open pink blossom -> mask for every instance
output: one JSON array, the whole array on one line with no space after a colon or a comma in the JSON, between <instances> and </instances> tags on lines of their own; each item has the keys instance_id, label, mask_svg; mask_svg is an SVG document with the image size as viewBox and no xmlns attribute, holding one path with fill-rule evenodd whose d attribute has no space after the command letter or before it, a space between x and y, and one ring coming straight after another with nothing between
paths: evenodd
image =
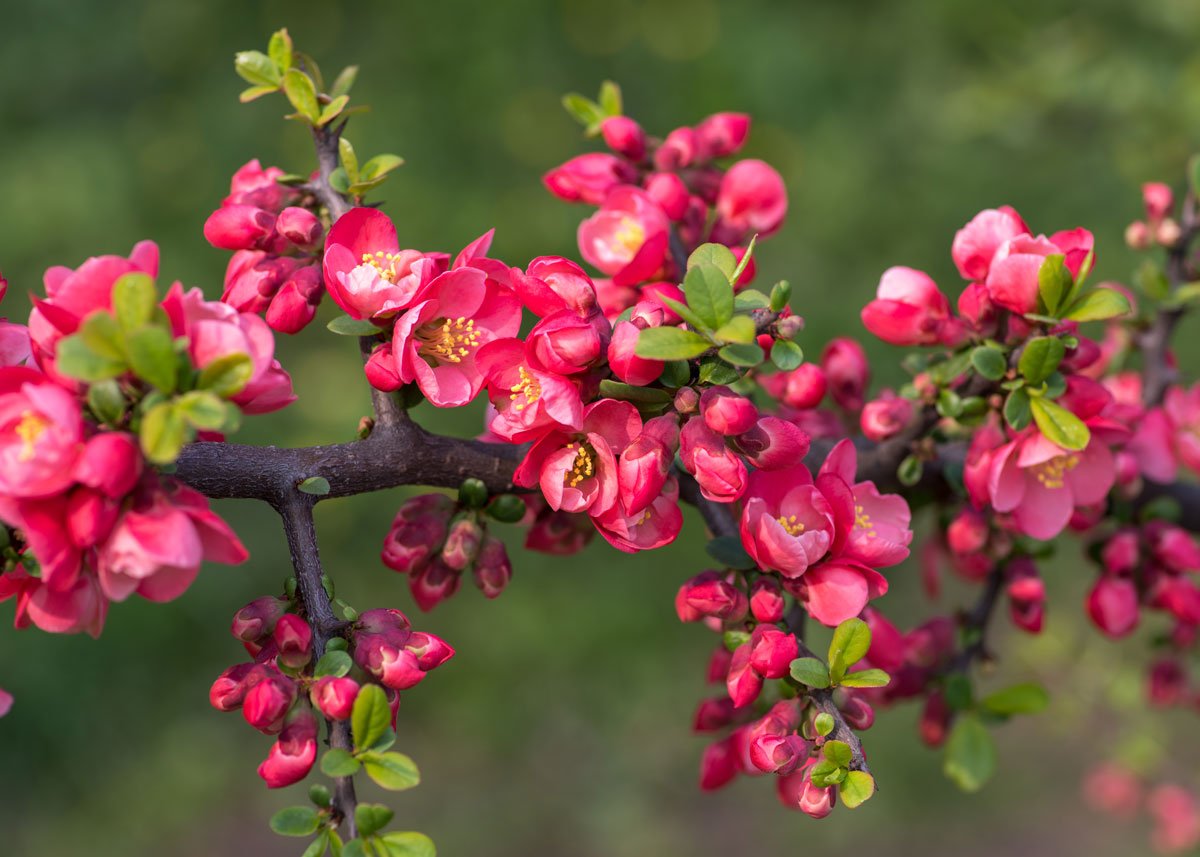
<instances>
[{"instance_id":1,"label":"open pink blossom","mask_svg":"<svg viewBox=\"0 0 1200 857\"><path fill-rule=\"evenodd\" d=\"M78 400L39 372L25 367L0 367L0 493L12 497L28 498L49 496L65 490L72 483L72 470L82 450L83 422Z\"/></svg>"},{"instance_id":2,"label":"open pink blossom","mask_svg":"<svg viewBox=\"0 0 1200 857\"><path fill-rule=\"evenodd\" d=\"M612 276L615 286L629 286L651 279L662 269L668 258L669 222L665 214L648 194L636 187L625 185L616 188L608 195L599 211L581 223L578 229L578 244L583 258L603 273Z\"/></svg>"},{"instance_id":3,"label":"open pink blossom","mask_svg":"<svg viewBox=\"0 0 1200 857\"><path fill-rule=\"evenodd\" d=\"M45 580L31 575L19 565L11 571L0 576L0 602L16 598L14 626L23 629L31 624L48 633L74 633L85 632L94 638L100 636L107 611L108 601L100 591L95 577L91 575L80 575L64 588L52 588Z\"/></svg>"},{"instance_id":4,"label":"open pink blossom","mask_svg":"<svg viewBox=\"0 0 1200 857\"><path fill-rule=\"evenodd\" d=\"M471 401L482 388L484 377L476 363L476 354L481 347L496 339L516 336L520 325L521 305L511 291L498 285L483 270L461 266L435 278L423 293L423 299L400 318L393 333L393 350L397 374L403 383L416 382L431 403L439 407L457 407Z\"/></svg>"},{"instance_id":5,"label":"open pink blossom","mask_svg":"<svg viewBox=\"0 0 1200 857\"><path fill-rule=\"evenodd\" d=\"M1008 205L995 209L987 209L980 212L955 234L951 252L953 260L961 275L967 280L982 281L986 279L997 250L1007 241L1020 235L1028 235L1028 228L1018 213Z\"/></svg>"},{"instance_id":6,"label":"open pink blossom","mask_svg":"<svg viewBox=\"0 0 1200 857\"><path fill-rule=\"evenodd\" d=\"M870 600L886 594L888 587L886 579L874 569L846 559L834 558L809 569L803 577L788 583L788 587L804 605L809 614L817 621L829 627L835 627L847 619L859 616Z\"/></svg>"},{"instance_id":7,"label":"open pink blossom","mask_svg":"<svg viewBox=\"0 0 1200 857\"><path fill-rule=\"evenodd\" d=\"M514 474L514 483L523 487L539 486L552 509L570 512L587 512L596 517L613 508L618 499L618 479L617 458L642 429L642 423L636 409L628 402L602 398L585 409L578 432L551 431L534 444Z\"/></svg>"},{"instance_id":8,"label":"open pink blossom","mask_svg":"<svg viewBox=\"0 0 1200 857\"><path fill-rule=\"evenodd\" d=\"M997 305L1019 314L1036 312L1038 306L1038 275L1046 257L1057 254L1064 256L1064 263L1072 275L1077 274L1093 245L1093 235L1083 228L1056 233L1048 238L1044 236L1017 235L998 247L987 275L986 286L992 301Z\"/></svg>"},{"instance_id":9,"label":"open pink blossom","mask_svg":"<svg viewBox=\"0 0 1200 857\"><path fill-rule=\"evenodd\" d=\"M746 550L761 568L779 572L787 578L799 577L827 553L833 541L835 522L833 511L827 499L814 485L811 473L801 464L790 468L768 471L757 471L750 475L741 522L741 539Z\"/></svg>"},{"instance_id":10,"label":"open pink blossom","mask_svg":"<svg viewBox=\"0 0 1200 857\"><path fill-rule=\"evenodd\" d=\"M496 410L496 414L489 424L489 430L499 437L517 443L538 437L550 428L578 429L582 421L583 408L578 385L575 381L545 369L529 355L527 345L514 337L494 340L481 347L475 355L476 367L486 381L489 398Z\"/></svg>"},{"instance_id":11,"label":"open pink blossom","mask_svg":"<svg viewBox=\"0 0 1200 857\"><path fill-rule=\"evenodd\" d=\"M860 313L864 326L877 337L890 344L902 346L931 345L951 341L960 334L961 327L950 315L949 302L931 278L923 272L910 268L897 266L885 271L878 285L876 299L867 304Z\"/></svg>"},{"instance_id":12,"label":"open pink blossom","mask_svg":"<svg viewBox=\"0 0 1200 857\"><path fill-rule=\"evenodd\" d=\"M1012 514L1014 522L1021 532L1034 538L1048 540L1058 535L1067 525L1075 508L1101 502L1106 497L1114 482L1113 456L1107 445L1094 436L1084 450L1077 452L1062 449L1042 435L1036 428L1031 427L995 451L989 467L988 490L992 507L997 511Z\"/></svg>"},{"instance_id":13,"label":"open pink blossom","mask_svg":"<svg viewBox=\"0 0 1200 857\"><path fill-rule=\"evenodd\" d=\"M659 548L671 543L678 535L682 527L683 517L678 501L678 482L673 478L669 478L651 503L635 515L626 515L619 504L613 506L606 512L592 518L597 529L609 544L618 549L628 553Z\"/></svg>"},{"instance_id":14,"label":"open pink blossom","mask_svg":"<svg viewBox=\"0 0 1200 857\"><path fill-rule=\"evenodd\" d=\"M852 440L844 439L832 449L818 473L817 485L826 495L832 507L840 501L827 487L822 477L835 476L849 488L853 507L852 525L843 540L839 537L836 554L841 558L861 563L872 568L881 568L897 564L907 558L913 534L910 528L911 512L905 498L892 494L881 494L872 481L856 482L857 453Z\"/></svg>"}]
</instances>

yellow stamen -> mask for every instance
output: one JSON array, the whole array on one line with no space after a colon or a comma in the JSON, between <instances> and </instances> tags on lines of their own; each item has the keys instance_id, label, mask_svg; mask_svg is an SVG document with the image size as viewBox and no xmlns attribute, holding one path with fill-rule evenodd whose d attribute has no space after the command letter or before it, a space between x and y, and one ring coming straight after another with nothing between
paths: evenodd
<instances>
[{"instance_id":1,"label":"yellow stamen","mask_svg":"<svg viewBox=\"0 0 1200 857\"><path fill-rule=\"evenodd\" d=\"M877 533L875 532L873 523L869 514L865 512L863 505L855 504L855 526L867 531L867 538L877 538Z\"/></svg>"},{"instance_id":2,"label":"yellow stamen","mask_svg":"<svg viewBox=\"0 0 1200 857\"><path fill-rule=\"evenodd\" d=\"M373 253L365 253L362 257L362 263L374 267L378 272L380 277L389 282L394 282L397 276L396 264L401 258L401 254L380 251Z\"/></svg>"},{"instance_id":3,"label":"yellow stamen","mask_svg":"<svg viewBox=\"0 0 1200 857\"><path fill-rule=\"evenodd\" d=\"M518 413L538 400L541 394L541 389L539 381L527 371L525 366L518 367L519 377L518 383L510 387L510 399L514 402L513 407ZM516 401L521 397L525 398L523 402Z\"/></svg>"},{"instance_id":4,"label":"yellow stamen","mask_svg":"<svg viewBox=\"0 0 1200 857\"><path fill-rule=\"evenodd\" d=\"M636 254L645 241L645 230L638 221L630 217L623 217L613 237L614 241L625 249L630 256Z\"/></svg>"},{"instance_id":5,"label":"yellow stamen","mask_svg":"<svg viewBox=\"0 0 1200 857\"><path fill-rule=\"evenodd\" d=\"M1044 486L1051 489L1063 488L1065 484L1065 474L1074 469L1079 464L1079 455L1073 454L1057 456L1043 463L1031 468L1038 481Z\"/></svg>"},{"instance_id":6,"label":"yellow stamen","mask_svg":"<svg viewBox=\"0 0 1200 857\"><path fill-rule=\"evenodd\" d=\"M570 443L566 448L570 450L577 450L571 470L564 473L564 485L573 488L577 487L582 481L595 475L594 451L586 444Z\"/></svg>"},{"instance_id":7,"label":"yellow stamen","mask_svg":"<svg viewBox=\"0 0 1200 857\"><path fill-rule=\"evenodd\" d=\"M474 320L460 317L454 319L445 318L439 319L419 329L415 337L421 342L420 353L434 361L445 363L460 363L472 350L480 345L479 332L474 329Z\"/></svg>"},{"instance_id":8,"label":"yellow stamen","mask_svg":"<svg viewBox=\"0 0 1200 857\"><path fill-rule=\"evenodd\" d=\"M781 515L776 519L789 535L793 536L797 536L805 531L805 525L797 520L796 515L784 516Z\"/></svg>"},{"instance_id":9,"label":"yellow stamen","mask_svg":"<svg viewBox=\"0 0 1200 857\"><path fill-rule=\"evenodd\" d=\"M41 415L32 411L25 411L15 429L16 434L23 440L23 446L19 456L19 461L27 461L33 458L35 454L35 443L50 425L50 421Z\"/></svg>"}]
</instances>

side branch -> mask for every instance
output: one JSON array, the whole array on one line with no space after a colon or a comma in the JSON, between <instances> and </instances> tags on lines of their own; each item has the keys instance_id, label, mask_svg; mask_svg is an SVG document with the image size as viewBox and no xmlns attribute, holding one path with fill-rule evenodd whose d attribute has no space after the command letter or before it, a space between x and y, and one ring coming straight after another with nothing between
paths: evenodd
<instances>
[{"instance_id":1,"label":"side branch","mask_svg":"<svg viewBox=\"0 0 1200 857\"><path fill-rule=\"evenodd\" d=\"M1169 385L1177 379L1178 371L1169 358L1170 340L1175 328L1184 315L1183 307L1163 307L1158 310L1148 328L1139 335L1138 342L1142 355L1143 398L1148 408L1160 404ZM1166 272L1172 291L1194 279L1194 273L1189 264L1189 254L1192 243L1200 229L1200 215L1197 211L1197 200L1189 190L1183 203L1179 238L1168 252Z\"/></svg>"}]
</instances>

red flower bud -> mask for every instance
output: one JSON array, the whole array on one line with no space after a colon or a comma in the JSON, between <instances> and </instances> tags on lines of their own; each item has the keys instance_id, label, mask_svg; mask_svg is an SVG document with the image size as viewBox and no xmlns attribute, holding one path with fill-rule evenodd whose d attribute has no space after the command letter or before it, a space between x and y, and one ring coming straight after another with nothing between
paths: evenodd
<instances>
[{"instance_id":1,"label":"red flower bud","mask_svg":"<svg viewBox=\"0 0 1200 857\"><path fill-rule=\"evenodd\" d=\"M707 160L726 157L735 153L743 146L748 136L750 124L750 118L746 113L722 112L707 117L695 129L696 139L700 160Z\"/></svg>"},{"instance_id":2,"label":"red flower bud","mask_svg":"<svg viewBox=\"0 0 1200 857\"><path fill-rule=\"evenodd\" d=\"M278 619L272 636L279 652L277 659L279 663L297 670L309 663L312 658L312 630L306 621L294 614L286 614Z\"/></svg>"},{"instance_id":3,"label":"red flower bud","mask_svg":"<svg viewBox=\"0 0 1200 857\"><path fill-rule=\"evenodd\" d=\"M231 627L231 632L234 637L246 643L257 643L273 633L277 622L286 612L289 606L289 602L278 597L266 596L254 600L239 610L234 616Z\"/></svg>"},{"instance_id":4,"label":"red flower bud","mask_svg":"<svg viewBox=\"0 0 1200 857\"><path fill-rule=\"evenodd\" d=\"M316 741L318 730L317 721L310 707L305 705L298 708L289 718L278 741L273 745L267 759L259 766L258 773L270 789L293 785L306 777L315 761L317 752Z\"/></svg>"},{"instance_id":5,"label":"red flower bud","mask_svg":"<svg viewBox=\"0 0 1200 857\"><path fill-rule=\"evenodd\" d=\"M693 724L693 729L699 733L717 731L728 725L733 721L735 714L733 702L726 696L702 700L695 713Z\"/></svg>"},{"instance_id":6,"label":"red flower bud","mask_svg":"<svg viewBox=\"0 0 1200 857\"><path fill-rule=\"evenodd\" d=\"M774 577L760 576L752 586L750 594L750 606L751 612L756 621L764 623L776 623L782 621L784 614L785 602L779 582Z\"/></svg>"},{"instance_id":7,"label":"red flower bud","mask_svg":"<svg viewBox=\"0 0 1200 857\"><path fill-rule=\"evenodd\" d=\"M799 657L798 641L792 634L784 632L772 625L763 624L756 627L752 633L750 643L751 649L750 662L753 669L766 679L778 679L787 675L792 661Z\"/></svg>"},{"instance_id":8,"label":"red flower bud","mask_svg":"<svg viewBox=\"0 0 1200 857\"><path fill-rule=\"evenodd\" d=\"M473 569L474 582L487 598L492 599L498 597L511 580L513 569L503 542L491 536L486 536Z\"/></svg>"},{"instance_id":9,"label":"red flower bud","mask_svg":"<svg viewBox=\"0 0 1200 857\"><path fill-rule=\"evenodd\" d=\"M422 632L413 632L405 646L406 650L412 653L417 659L418 666L424 671L429 671L441 665L454 656L455 650L444 641L435 635Z\"/></svg>"},{"instance_id":10,"label":"red flower bud","mask_svg":"<svg viewBox=\"0 0 1200 857\"><path fill-rule=\"evenodd\" d=\"M1133 583L1127 579L1116 577L1101 577L1088 595L1086 605L1089 616L1096 627L1109 637L1118 638L1126 635L1133 631L1139 621L1138 595Z\"/></svg>"},{"instance_id":11,"label":"red flower bud","mask_svg":"<svg viewBox=\"0 0 1200 857\"><path fill-rule=\"evenodd\" d=\"M274 233L276 217L269 212L252 205L235 204L222 207L213 212L206 221L203 229L206 240L215 247L227 250L263 249Z\"/></svg>"},{"instance_id":12,"label":"red flower bud","mask_svg":"<svg viewBox=\"0 0 1200 857\"><path fill-rule=\"evenodd\" d=\"M950 723L951 712L941 693L935 691L929 695L922 710L919 722L919 733L922 740L926 745L934 748L940 747L945 740Z\"/></svg>"},{"instance_id":13,"label":"red flower bud","mask_svg":"<svg viewBox=\"0 0 1200 857\"><path fill-rule=\"evenodd\" d=\"M275 223L276 230L285 238L292 243L304 248L311 247L319 242L323 233L323 228L319 219L311 212L306 209L297 207L287 207L281 211Z\"/></svg>"},{"instance_id":14,"label":"red flower bud","mask_svg":"<svg viewBox=\"0 0 1200 857\"><path fill-rule=\"evenodd\" d=\"M705 748L701 761L700 788L704 791L713 791L721 788L731 782L739 772L738 754L732 736L712 744Z\"/></svg>"},{"instance_id":15,"label":"red flower bud","mask_svg":"<svg viewBox=\"0 0 1200 857\"><path fill-rule=\"evenodd\" d=\"M728 436L742 434L755 425L758 417L757 409L751 400L735 393L726 387L711 387L704 390L700 399L700 407L704 420L708 427L719 434Z\"/></svg>"},{"instance_id":16,"label":"red flower bud","mask_svg":"<svg viewBox=\"0 0 1200 857\"><path fill-rule=\"evenodd\" d=\"M325 717L334 720L346 720L351 716L353 705L359 691L359 684L352 679L344 677L324 676L313 685L310 694L312 702Z\"/></svg>"},{"instance_id":17,"label":"red flower bud","mask_svg":"<svg viewBox=\"0 0 1200 857\"><path fill-rule=\"evenodd\" d=\"M617 154L636 162L644 157L646 149L646 134L637 122L625 116L614 116L603 120L600 126L601 132L607 146Z\"/></svg>"},{"instance_id":18,"label":"red flower bud","mask_svg":"<svg viewBox=\"0 0 1200 857\"><path fill-rule=\"evenodd\" d=\"M297 686L292 680L277 673L268 675L248 690L243 701L243 716L250 725L261 732L272 734L279 732L283 725L284 717L295 700L297 693Z\"/></svg>"},{"instance_id":19,"label":"red flower bud","mask_svg":"<svg viewBox=\"0 0 1200 857\"><path fill-rule=\"evenodd\" d=\"M457 572L467 569L475 560L480 548L484 533L482 528L473 514L468 513L459 517L451 523L441 554L442 561L451 569Z\"/></svg>"},{"instance_id":20,"label":"red flower bud","mask_svg":"<svg viewBox=\"0 0 1200 857\"><path fill-rule=\"evenodd\" d=\"M689 204L689 194L687 186L679 176L670 172L656 172L648 175L642 185L646 191L659 205L670 220L678 221L684 218L687 212Z\"/></svg>"},{"instance_id":21,"label":"red flower bud","mask_svg":"<svg viewBox=\"0 0 1200 857\"><path fill-rule=\"evenodd\" d=\"M763 677L752 667L751 660L752 649L750 643L744 643L734 651L726 681L727 689L735 708L741 708L751 703L757 698L763 687Z\"/></svg>"}]
</instances>

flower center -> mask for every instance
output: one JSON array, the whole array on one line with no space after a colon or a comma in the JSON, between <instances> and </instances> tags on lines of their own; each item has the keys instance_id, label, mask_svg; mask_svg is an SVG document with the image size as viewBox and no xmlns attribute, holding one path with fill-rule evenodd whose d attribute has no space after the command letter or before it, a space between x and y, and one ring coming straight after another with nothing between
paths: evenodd
<instances>
[{"instance_id":1,"label":"flower center","mask_svg":"<svg viewBox=\"0 0 1200 857\"><path fill-rule=\"evenodd\" d=\"M49 426L51 422L41 415L33 411L25 411L15 428L15 432L24 444L19 456L19 461L28 461L34 457L36 442Z\"/></svg>"},{"instance_id":2,"label":"flower center","mask_svg":"<svg viewBox=\"0 0 1200 857\"><path fill-rule=\"evenodd\" d=\"M573 488L577 487L581 482L595 474L594 450L586 443L572 443L567 445L567 450L577 450L571 469L564 473L564 485Z\"/></svg>"},{"instance_id":3,"label":"flower center","mask_svg":"<svg viewBox=\"0 0 1200 857\"><path fill-rule=\"evenodd\" d=\"M525 367L518 367L519 377L518 382L510 387L510 399L514 402L513 407L518 413L538 400L541 394L540 384L536 378L529 373ZM516 401L521 397L525 398L523 402Z\"/></svg>"},{"instance_id":4,"label":"flower center","mask_svg":"<svg viewBox=\"0 0 1200 857\"><path fill-rule=\"evenodd\" d=\"M1074 469L1079 464L1079 456L1075 454L1057 456L1032 468L1037 480L1045 487L1051 489L1058 489L1065 486L1065 474Z\"/></svg>"},{"instance_id":5,"label":"flower center","mask_svg":"<svg viewBox=\"0 0 1200 857\"><path fill-rule=\"evenodd\" d=\"M421 342L420 353L438 362L449 363L459 363L480 345L479 332L475 330L474 320L460 317L454 319L445 318L436 320L417 331L416 338Z\"/></svg>"},{"instance_id":6,"label":"flower center","mask_svg":"<svg viewBox=\"0 0 1200 857\"><path fill-rule=\"evenodd\" d=\"M393 284L397 275L396 265L401 259L401 254L378 251L373 254L365 253L362 257L362 263L375 268L381 278Z\"/></svg>"},{"instance_id":7,"label":"flower center","mask_svg":"<svg viewBox=\"0 0 1200 857\"><path fill-rule=\"evenodd\" d=\"M855 504L855 526L867 531L867 538L877 538L878 534L875 532L874 525L869 514L865 512L863 505Z\"/></svg>"},{"instance_id":8,"label":"flower center","mask_svg":"<svg viewBox=\"0 0 1200 857\"><path fill-rule=\"evenodd\" d=\"M778 522L790 536L797 536L805 531L805 525L797 519L796 515L784 516L780 515L777 519Z\"/></svg>"},{"instance_id":9,"label":"flower center","mask_svg":"<svg viewBox=\"0 0 1200 857\"><path fill-rule=\"evenodd\" d=\"M614 235L614 241L618 244L631 256L635 255L645 241L645 230L638 221L630 217L623 217Z\"/></svg>"}]
</instances>

